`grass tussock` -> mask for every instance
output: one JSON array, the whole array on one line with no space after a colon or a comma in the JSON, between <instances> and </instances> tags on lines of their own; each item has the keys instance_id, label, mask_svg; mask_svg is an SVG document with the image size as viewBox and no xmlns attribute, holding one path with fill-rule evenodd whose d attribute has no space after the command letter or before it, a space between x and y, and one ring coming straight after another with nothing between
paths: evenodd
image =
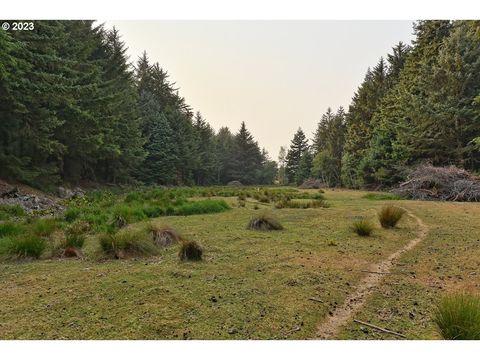
<instances>
[{"instance_id":1,"label":"grass tussock","mask_svg":"<svg viewBox=\"0 0 480 360\"><path fill-rule=\"evenodd\" d=\"M370 221L366 219L361 219L356 221L352 224L352 228L354 232L360 236L370 236L374 229L374 226L371 221Z\"/></svg>"},{"instance_id":2,"label":"grass tussock","mask_svg":"<svg viewBox=\"0 0 480 360\"><path fill-rule=\"evenodd\" d=\"M34 234L29 233L14 237L1 239L0 253L5 256L9 258L32 258L36 259L40 257L45 249L46 248L46 244L45 240Z\"/></svg>"},{"instance_id":3,"label":"grass tussock","mask_svg":"<svg viewBox=\"0 0 480 360\"><path fill-rule=\"evenodd\" d=\"M402 217L406 212L405 210L399 207L391 205L389 205L382 207L382 208L378 214L378 218L382 227L385 228L391 228L395 227Z\"/></svg>"},{"instance_id":4,"label":"grass tussock","mask_svg":"<svg viewBox=\"0 0 480 360\"><path fill-rule=\"evenodd\" d=\"M183 261L198 261L202 260L203 250L203 249L199 243L193 240L184 240L181 245L178 255L180 260Z\"/></svg>"},{"instance_id":5,"label":"grass tussock","mask_svg":"<svg viewBox=\"0 0 480 360\"><path fill-rule=\"evenodd\" d=\"M275 230L282 230L283 228L282 224L273 216L271 214L263 213L251 218L247 226L247 229L254 230L268 231Z\"/></svg>"},{"instance_id":6,"label":"grass tussock","mask_svg":"<svg viewBox=\"0 0 480 360\"><path fill-rule=\"evenodd\" d=\"M476 295L465 293L458 293L445 296L438 305L434 315L434 320L443 338L449 340L480 340L480 297Z\"/></svg>"},{"instance_id":7,"label":"grass tussock","mask_svg":"<svg viewBox=\"0 0 480 360\"><path fill-rule=\"evenodd\" d=\"M137 256L152 256L158 254L158 249L153 242L149 233L143 229L128 229L121 230L113 234L105 233L100 236L99 240L102 251L107 255L119 259Z\"/></svg>"},{"instance_id":8,"label":"grass tussock","mask_svg":"<svg viewBox=\"0 0 480 360\"><path fill-rule=\"evenodd\" d=\"M317 199L306 201L290 200L286 200L285 199L278 201L275 205L276 209L289 208L301 209L314 208L328 208L329 206L327 202L326 202L322 199Z\"/></svg>"},{"instance_id":9,"label":"grass tussock","mask_svg":"<svg viewBox=\"0 0 480 360\"><path fill-rule=\"evenodd\" d=\"M370 200L400 200L403 198L395 194L387 193L368 193L361 197Z\"/></svg>"},{"instance_id":10,"label":"grass tussock","mask_svg":"<svg viewBox=\"0 0 480 360\"><path fill-rule=\"evenodd\" d=\"M148 231L150 232L153 242L157 246L166 247L178 243L181 239L181 237L177 231L173 228L169 226L158 226L151 223L148 227Z\"/></svg>"},{"instance_id":11,"label":"grass tussock","mask_svg":"<svg viewBox=\"0 0 480 360\"><path fill-rule=\"evenodd\" d=\"M225 211L231 208L224 200L208 199L184 204L175 209L171 215L192 215L199 214L216 213Z\"/></svg>"},{"instance_id":12,"label":"grass tussock","mask_svg":"<svg viewBox=\"0 0 480 360\"><path fill-rule=\"evenodd\" d=\"M8 236L15 236L20 234L23 232L23 228L20 224L13 222L7 222L3 223L0 223L0 238Z\"/></svg>"},{"instance_id":13,"label":"grass tussock","mask_svg":"<svg viewBox=\"0 0 480 360\"><path fill-rule=\"evenodd\" d=\"M13 218L22 217L26 216L26 213L24 209L19 205L13 205L1 204L0 207L0 220L8 220Z\"/></svg>"}]
</instances>

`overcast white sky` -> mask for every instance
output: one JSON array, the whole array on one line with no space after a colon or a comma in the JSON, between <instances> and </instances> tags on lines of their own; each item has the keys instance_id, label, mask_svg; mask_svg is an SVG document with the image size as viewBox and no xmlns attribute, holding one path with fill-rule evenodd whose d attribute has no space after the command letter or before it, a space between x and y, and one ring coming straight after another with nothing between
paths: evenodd
<instances>
[{"instance_id":1,"label":"overcast white sky","mask_svg":"<svg viewBox=\"0 0 480 360\"><path fill-rule=\"evenodd\" d=\"M381 56L385 56L399 40L409 44L413 38L412 21L203 21L184 21L165 20L161 21L105 21L107 27L115 26L120 32L129 49L128 53L134 62L145 49L152 62L159 62L180 89L180 93L195 111L200 111L211 125L217 130L222 126L228 126L235 133L243 120L262 147L268 150L272 158L276 159L281 145L289 145L295 131L301 126L310 138L321 116L329 106L335 109L341 106L347 109L354 92L361 82L368 67L373 67Z\"/></svg>"}]
</instances>

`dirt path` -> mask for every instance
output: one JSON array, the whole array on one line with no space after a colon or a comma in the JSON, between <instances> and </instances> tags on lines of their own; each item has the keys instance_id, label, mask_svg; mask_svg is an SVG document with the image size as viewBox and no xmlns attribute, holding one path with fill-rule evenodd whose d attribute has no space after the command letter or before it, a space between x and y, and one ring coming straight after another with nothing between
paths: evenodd
<instances>
[{"instance_id":1,"label":"dirt path","mask_svg":"<svg viewBox=\"0 0 480 360\"><path fill-rule=\"evenodd\" d=\"M407 212L409 216L416 220L419 227L417 236L413 239L405 246L392 254L385 260L380 263L374 265L368 270L372 272L361 280L353 293L348 296L344 303L333 311L333 315L329 316L326 320L320 323L317 327L317 338L322 339L331 339L335 337L343 326L347 324L357 312L364 304L368 296L373 292L380 282L393 266L395 261L404 253L412 249L424 239L428 232L428 227L424 224L422 220L410 212Z\"/></svg>"}]
</instances>

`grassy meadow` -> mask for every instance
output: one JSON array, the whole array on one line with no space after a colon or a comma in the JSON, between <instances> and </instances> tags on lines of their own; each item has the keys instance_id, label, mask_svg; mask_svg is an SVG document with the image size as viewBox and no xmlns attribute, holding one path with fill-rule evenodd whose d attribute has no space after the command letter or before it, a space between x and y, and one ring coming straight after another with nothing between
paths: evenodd
<instances>
[{"instance_id":1,"label":"grassy meadow","mask_svg":"<svg viewBox=\"0 0 480 360\"><path fill-rule=\"evenodd\" d=\"M396 205L421 218L430 230L420 245L403 255L368 298L365 304L336 337L342 339L374 339L395 337L355 323L354 318L402 333L409 339L434 339L441 338L433 320L435 307L443 294L457 290L478 291L480 248L480 205L472 203L449 203L402 200L388 194L341 190L299 190L288 188L216 188L152 189L123 193L96 192L66 203L67 210L56 218L38 219L16 210L3 209L0 225L0 339L313 339L321 322L353 292L372 264L382 261L418 235L418 224L407 212L394 228L382 228L376 214L386 205ZM202 261L179 261L179 243L164 247L152 246L148 229L164 226L174 229L185 239L197 242L203 250ZM260 214L272 215L283 227L282 231L257 231L246 228L251 218ZM113 257L103 244L126 238L133 239L136 251ZM359 236L352 225L362 220L373 226L368 236ZM82 258L68 258L59 254L69 245L81 248Z\"/></svg>"}]
</instances>

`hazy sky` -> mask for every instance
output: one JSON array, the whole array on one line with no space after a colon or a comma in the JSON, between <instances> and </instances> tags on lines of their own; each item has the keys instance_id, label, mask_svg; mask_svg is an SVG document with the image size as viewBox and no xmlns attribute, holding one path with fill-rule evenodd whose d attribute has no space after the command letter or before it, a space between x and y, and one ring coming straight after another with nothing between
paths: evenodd
<instances>
[{"instance_id":1,"label":"hazy sky","mask_svg":"<svg viewBox=\"0 0 480 360\"><path fill-rule=\"evenodd\" d=\"M361 82L368 67L372 67L400 41L410 43L412 39L412 21L181 21L105 21L107 27L116 26L129 48L128 52L133 62L145 49L152 63L158 61L168 72L188 104L202 113L209 123L217 130L222 126L227 126L235 133L243 120L261 146L266 148L276 161L280 145L289 145L295 131L300 127L311 137L321 116L329 106L335 109L341 106L347 109L354 92Z\"/></svg>"}]
</instances>

